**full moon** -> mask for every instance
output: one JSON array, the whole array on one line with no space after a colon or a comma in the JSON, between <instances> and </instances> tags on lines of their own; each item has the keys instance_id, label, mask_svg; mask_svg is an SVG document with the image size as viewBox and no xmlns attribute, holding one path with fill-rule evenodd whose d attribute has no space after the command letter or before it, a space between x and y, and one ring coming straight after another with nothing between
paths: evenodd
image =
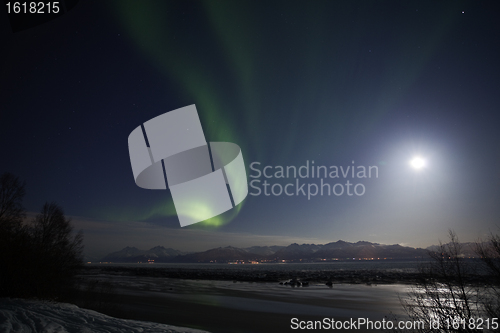
<instances>
[{"instance_id":1,"label":"full moon","mask_svg":"<svg viewBox=\"0 0 500 333\"><path fill-rule=\"evenodd\" d=\"M423 168L424 166L425 168L426 163L424 159L420 157L414 157L410 162L410 164L413 168L418 170Z\"/></svg>"}]
</instances>

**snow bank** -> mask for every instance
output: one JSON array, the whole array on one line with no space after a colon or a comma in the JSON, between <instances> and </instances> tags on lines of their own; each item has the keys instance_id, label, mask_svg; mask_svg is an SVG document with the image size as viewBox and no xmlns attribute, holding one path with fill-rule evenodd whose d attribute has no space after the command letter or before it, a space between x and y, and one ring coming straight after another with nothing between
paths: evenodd
<instances>
[{"instance_id":1,"label":"snow bank","mask_svg":"<svg viewBox=\"0 0 500 333\"><path fill-rule=\"evenodd\" d=\"M57 333L130 332L163 332L178 333L182 332L191 333L196 333L207 332L199 330L179 327L156 323L121 319L114 318L91 310L83 309L71 304L36 301L17 299L0 299L0 332L10 333L17 332L28 333L32 332Z\"/></svg>"}]
</instances>

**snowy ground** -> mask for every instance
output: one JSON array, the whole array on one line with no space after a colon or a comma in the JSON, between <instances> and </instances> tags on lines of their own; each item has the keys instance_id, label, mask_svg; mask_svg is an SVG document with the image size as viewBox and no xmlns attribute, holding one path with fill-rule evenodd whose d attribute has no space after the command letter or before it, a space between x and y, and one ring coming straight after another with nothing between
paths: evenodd
<instances>
[{"instance_id":1,"label":"snowy ground","mask_svg":"<svg viewBox=\"0 0 500 333\"><path fill-rule=\"evenodd\" d=\"M5 299L0 299L0 332L10 333L17 332L28 333L32 332L55 333L131 332L163 332L178 333L182 332L191 333L196 333L207 332L199 330L149 322L120 319L115 318L90 310L83 309L71 304L15 299Z\"/></svg>"}]
</instances>

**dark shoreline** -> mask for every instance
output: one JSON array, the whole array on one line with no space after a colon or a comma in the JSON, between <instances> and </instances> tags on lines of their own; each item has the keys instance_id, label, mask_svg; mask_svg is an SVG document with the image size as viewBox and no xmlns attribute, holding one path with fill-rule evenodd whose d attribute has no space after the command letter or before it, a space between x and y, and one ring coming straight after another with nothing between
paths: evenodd
<instances>
[{"instance_id":1,"label":"dark shoreline","mask_svg":"<svg viewBox=\"0 0 500 333\"><path fill-rule=\"evenodd\" d=\"M256 271L245 269L226 269L222 266L201 269L181 267L155 267L149 266L143 267L108 266L85 266L82 275L98 275L102 274L168 278L194 280L213 280L247 282L272 282L286 284L293 286L306 286L310 283L322 283L329 285L341 283L352 284L414 284L429 277L425 274L411 270L379 270L375 269L337 270L330 270L318 269L278 271L271 269L267 270L263 269ZM470 276L470 283L482 283L488 280L488 276L480 275Z\"/></svg>"},{"instance_id":2,"label":"dark shoreline","mask_svg":"<svg viewBox=\"0 0 500 333\"><path fill-rule=\"evenodd\" d=\"M313 271L298 271L294 270L283 272L268 270L254 272L246 270L246 271L218 269L205 269L201 270L185 268L149 267L145 268L137 267L125 267L121 266L111 267L85 267L85 271L84 275L93 274L126 275L183 279L236 281L247 282L282 282L291 281L337 283L399 283L404 282L411 283L419 279L419 273L401 272L383 272L371 270Z\"/></svg>"}]
</instances>

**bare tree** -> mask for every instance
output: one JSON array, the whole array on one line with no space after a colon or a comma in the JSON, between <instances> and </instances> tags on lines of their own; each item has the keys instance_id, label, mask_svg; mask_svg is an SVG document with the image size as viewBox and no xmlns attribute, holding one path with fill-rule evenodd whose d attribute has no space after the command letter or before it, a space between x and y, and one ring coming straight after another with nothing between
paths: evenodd
<instances>
[{"instance_id":1,"label":"bare tree","mask_svg":"<svg viewBox=\"0 0 500 333\"><path fill-rule=\"evenodd\" d=\"M25 183L20 181L19 178L10 173L6 172L0 175L0 227L2 232L10 232L21 227L22 220L25 216L25 212L22 203L25 193Z\"/></svg>"},{"instance_id":2,"label":"bare tree","mask_svg":"<svg viewBox=\"0 0 500 333\"><path fill-rule=\"evenodd\" d=\"M495 235L491 233L487 242L476 242L476 252L480 255L488 273L489 277L487 284L487 291L485 295L487 299L485 303L485 311L493 318L500 318L500 235Z\"/></svg>"},{"instance_id":3,"label":"bare tree","mask_svg":"<svg viewBox=\"0 0 500 333\"><path fill-rule=\"evenodd\" d=\"M19 180L19 178L7 172L0 175L0 295L8 296L12 294L12 288L16 285L18 273L23 271L17 260L17 256L24 255L19 245L26 243L22 227L22 222L25 216L25 212L22 204L22 200L25 194L25 184Z\"/></svg>"},{"instance_id":4,"label":"bare tree","mask_svg":"<svg viewBox=\"0 0 500 333\"><path fill-rule=\"evenodd\" d=\"M6 173L0 175L0 296L55 298L59 296L72 285L75 275L82 266L83 236L81 232L74 235L70 220L65 217L62 208L54 203L46 203L39 214L34 218L31 224L23 224L25 213L22 202L25 192L25 184L12 174Z\"/></svg>"},{"instance_id":5,"label":"bare tree","mask_svg":"<svg viewBox=\"0 0 500 333\"><path fill-rule=\"evenodd\" d=\"M35 293L39 295L55 295L59 289L66 287L70 287L74 277L83 264L83 259L82 255L83 247L82 243L83 239L82 231L73 236L73 230L70 219L66 219L62 208L55 203L45 203L41 211L34 219L31 225L30 232L32 239L32 244L35 254L36 261L34 264L38 278L34 284Z\"/></svg>"},{"instance_id":6,"label":"bare tree","mask_svg":"<svg viewBox=\"0 0 500 333\"><path fill-rule=\"evenodd\" d=\"M490 325L491 321L487 324L482 321L491 318L498 318L498 315L494 316L492 311L488 311L492 300L496 301L496 308L498 312L498 289L494 289L495 293L491 294L493 284L485 286L484 282L488 280L484 273L484 265L477 261L465 259L462 252L462 245L454 231L449 230L449 243L445 244L440 243L438 250L429 253L432 259L431 264L422 266L420 270L422 274L422 279L414 285L406 297L401 299L402 306L410 320L425 323L422 327L412 330L416 332L476 332L480 323L482 332L494 331L497 325ZM498 246L498 236L495 239Z\"/></svg>"}]
</instances>

